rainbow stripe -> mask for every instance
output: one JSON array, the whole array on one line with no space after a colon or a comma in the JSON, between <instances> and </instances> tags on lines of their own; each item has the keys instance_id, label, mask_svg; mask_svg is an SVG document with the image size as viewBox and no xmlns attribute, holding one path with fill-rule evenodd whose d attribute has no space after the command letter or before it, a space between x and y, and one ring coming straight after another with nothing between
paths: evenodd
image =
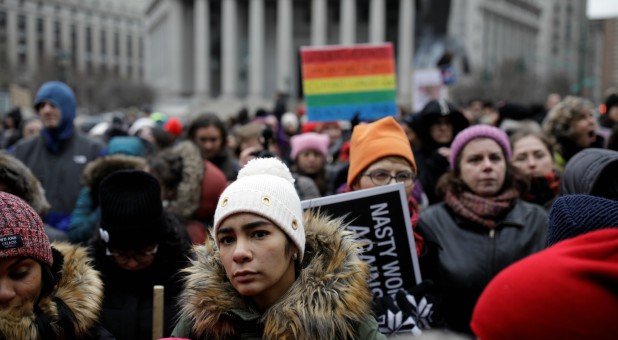
<instances>
[{"instance_id":1,"label":"rainbow stripe","mask_svg":"<svg viewBox=\"0 0 618 340\"><path fill-rule=\"evenodd\" d=\"M395 67L392 43L383 44L368 44L351 46L313 47L305 47L301 48L303 88L309 121L352 120L358 113L360 119L371 121L387 116L395 115L397 111L396 100L396 86Z\"/></svg>"}]
</instances>

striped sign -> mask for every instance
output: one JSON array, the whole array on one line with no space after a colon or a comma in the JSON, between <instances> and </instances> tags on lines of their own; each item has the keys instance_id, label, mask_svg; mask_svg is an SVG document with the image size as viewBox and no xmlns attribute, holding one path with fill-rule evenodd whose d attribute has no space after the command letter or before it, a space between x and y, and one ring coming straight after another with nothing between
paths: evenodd
<instances>
[{"instance_id":1,"label":"striped sign","mask_svg":"<svg viewBox=\"0 0 618 340\"><path fill-rule=\"evenodd\" d=\"M352 120L357 114L361 120L372 121L387 116L393 116L397 114L395 66L392 43L382 44L364 44L351 46L305 47L301 48L301 55L304 97L307 109L308 121Z\"/></svg>"}]
</instances>

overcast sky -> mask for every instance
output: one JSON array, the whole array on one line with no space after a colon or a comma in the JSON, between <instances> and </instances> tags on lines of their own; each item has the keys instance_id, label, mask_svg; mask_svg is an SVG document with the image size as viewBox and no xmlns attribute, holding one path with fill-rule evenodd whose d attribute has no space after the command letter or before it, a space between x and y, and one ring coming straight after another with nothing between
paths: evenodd
<instances>
[{"instance_id":1,"label":"overcast sky","mask_svg":"<svg viewBox=\"0 0 618 340\"><path fill-rule=\"evenodd\" d=\"M588 0L588 6L587 13L589 18L599 18L614 17L618 17L618 0Z\"/></svg>"}]
</instances>

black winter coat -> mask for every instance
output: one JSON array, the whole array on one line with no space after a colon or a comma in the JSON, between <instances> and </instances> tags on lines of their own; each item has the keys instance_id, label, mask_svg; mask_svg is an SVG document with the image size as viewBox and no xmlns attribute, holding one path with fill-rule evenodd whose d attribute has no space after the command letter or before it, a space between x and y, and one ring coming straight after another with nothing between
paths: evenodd
<instances>
[{"instance_id":1,"label":"black winter coat","mask_svg":"<svg viewBox=\"0 0 618 340\"><path fill-rule=\"evenodd\" d=\"M493 230L477 224L458 216L444 203L436 204L421 212L419 223L419 234L424 237L426 250L419 260L423 278L433 280L442 299L439 312L444 319L447 328L460 333L471 333L469 326L472 312L478 298L489 281L503 269L513 263L531 254L541 250L545 247L547 228L547 212L540 206L517 200L514 206Z\"/></svg>"}]
</instances>

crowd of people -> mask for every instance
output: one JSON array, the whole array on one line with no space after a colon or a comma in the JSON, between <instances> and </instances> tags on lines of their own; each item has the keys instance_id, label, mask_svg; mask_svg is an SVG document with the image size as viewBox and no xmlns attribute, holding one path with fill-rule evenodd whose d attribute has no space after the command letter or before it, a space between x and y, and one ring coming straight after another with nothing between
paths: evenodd
<instances>
[{"instance_id":1,"label":"crowd of people","mask_svg":"<svg viewBox=\"0 0 618 340\"><path fill-rule=\"evenodd\" d=\"M461 107L442 99L429 101L421 111L370 121L309 122L302 109L291 113L279 102L272 111L260 110L225 119L213 113L198 112L183 118L144 112L141 117L116 117L102 127L83 132L76 124L77 102L71 87L54 80L40 86L33 103L35 115L27 118L17 108L4 116L0 165L0 338L89 339L151 339L153 332L153 286L164 286L163 336L197 339L262 338L294 338L381 339L413 323L415 336L426 330L486 339L590 337L611 339L618 331L614 316L618 311L618 206L618 93L609 95L600 113L584 98L551 94L545 108L536 111L518 103L493 104L474 99ZM394 296L374 297L369 287L372 277L369 265L361 260L362 242L346 229L343 218L302 211L301 201L392 184L403 183L412 230L410 246L416 253L422 280L416 287L405 287Z\"/></svg>"}]
</instances>

